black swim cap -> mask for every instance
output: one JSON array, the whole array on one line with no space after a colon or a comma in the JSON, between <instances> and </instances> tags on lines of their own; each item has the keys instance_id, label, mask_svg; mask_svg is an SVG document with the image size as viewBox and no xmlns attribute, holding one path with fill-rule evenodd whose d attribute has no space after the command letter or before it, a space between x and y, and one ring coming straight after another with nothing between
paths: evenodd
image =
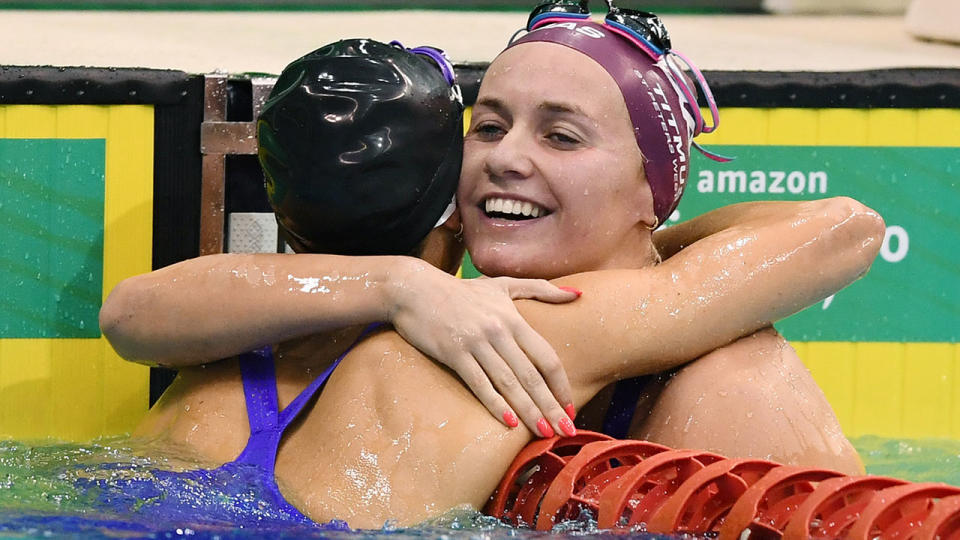
<instances>
[{"instance_id":1,"label":"black swim cap","mask_svg":"<svg viewBox=\"0 0 960 540\"><path fill-rule=\"evenodd\" d=\"M462 152L462 101L434 61L392 45L364 39L351 39L325 46L291 63L283 71L264 106L258 122L259 159L265 173L267 193L280 227L294 251L346 254L408 254L423 240L451 201L458 182Z\"/></svg>"}]
</instances>

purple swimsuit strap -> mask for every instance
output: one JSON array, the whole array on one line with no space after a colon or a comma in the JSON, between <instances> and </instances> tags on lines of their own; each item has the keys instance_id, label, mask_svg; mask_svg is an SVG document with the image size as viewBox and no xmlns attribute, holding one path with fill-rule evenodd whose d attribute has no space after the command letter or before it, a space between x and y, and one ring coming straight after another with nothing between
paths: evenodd
<instances>
[{"instance_id":1,"label":"purple swimsuit strap","mask_svg":"<svg viewBox=\"0 0 960 540\"><path fill-rule=\"evenodd\" d=\"M306 405L323 386L334 370L348 353L365 337L383 323L374 323L367 326L354 343L335 360L304 389L283 411L279 411L273 355L269 346L239 355L239 360L243 381L250 431L250 437L246 446L234 463L246 463L257 464L272 473L275 467L276 455L283 432L297 417Z\"/></svg>"}]
</instances>

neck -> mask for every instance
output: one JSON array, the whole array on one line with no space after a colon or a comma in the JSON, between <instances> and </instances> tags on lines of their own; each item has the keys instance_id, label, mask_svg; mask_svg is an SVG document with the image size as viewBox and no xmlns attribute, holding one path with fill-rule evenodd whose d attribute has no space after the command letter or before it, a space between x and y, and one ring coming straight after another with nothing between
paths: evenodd
<instances>
[{"instance_id":1,"label":"neck","mask_svg":"<svg viewBox=\"0 0 960 540\"><path fill-rule=\"evenodd\" d=\"M363 330L363 326L357 325L351 327L314 334L289 340L276 345L274 349L278 376L285 374L296 376L305 373L315 373L325 368L354 342Z\"/></svg>"},{"instance_id":2,"label":"neck","mask_svg":"<svg viewBox=\"0 0 960 540\"><path fill-rule=\"evenodd\" d=\"M653 266L659 265L662 261L661 255L652 241L648 245L648 251L644 256L642 260L642 267Z\"/></svg>"},{"instance_id":3,"label":"neck","mask_svg":"<svg viewBox=\"0 0 960 540\"><path fill-rule=\"evenodd\" d=\"M438 227L429 233L422 246L420 258L438 268L450 274L455 274L461 265L465 250L462 240L458 238L456 234L445 227Z\"/></svg>"},{"instance_id":4,"label":"neck","mask_svg":"<svg viewBox=\"0 0 960 540\"><path fill-rule=\"evenodd\" d=\"M645 228L641 228L630 235L637 234L620 250L614 254L600 267L591 270L612 269L636 269L659 265L662 259L653 241L652 231Z\"/></svg>"}]
</instances>

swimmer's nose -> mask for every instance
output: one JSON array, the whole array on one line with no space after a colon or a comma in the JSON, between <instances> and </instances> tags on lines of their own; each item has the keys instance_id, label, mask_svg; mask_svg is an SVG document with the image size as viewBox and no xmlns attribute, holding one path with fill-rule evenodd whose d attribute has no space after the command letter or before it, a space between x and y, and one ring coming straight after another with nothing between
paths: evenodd
<instances>
[{"instance_id":1,"label":"swimmer's nose","mask_svg":"<svg viewBox=\"0 0 960 540\"><path fill-rule=\"evenodd\" d=\"M534 164L528 146L529 141L525 140L520 129L513 129L505 134L486 155L484 163L484 170L492 179L513 180L521 180L530 177L534 170Z\"/></svg>"}]
</instances>

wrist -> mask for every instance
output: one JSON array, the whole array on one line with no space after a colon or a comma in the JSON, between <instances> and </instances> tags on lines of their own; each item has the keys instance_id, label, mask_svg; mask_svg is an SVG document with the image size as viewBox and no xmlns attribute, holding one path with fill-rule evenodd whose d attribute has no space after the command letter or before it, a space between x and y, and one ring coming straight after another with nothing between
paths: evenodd
<instances>
[{"instance_id":1,"label":"wrist","mask_svg":"<svg viewBox=\"0 0 960 540\"><path fill-rule=\"evenodd\" d=\"M390 258L385 267L385 273L383 281L381 307L383 320L395 324L395 318L417 297L417 289L423 278L423 274L429 271L432 267L420 259L406 256L396 256Z\"/></svg>"}]
</instances>

